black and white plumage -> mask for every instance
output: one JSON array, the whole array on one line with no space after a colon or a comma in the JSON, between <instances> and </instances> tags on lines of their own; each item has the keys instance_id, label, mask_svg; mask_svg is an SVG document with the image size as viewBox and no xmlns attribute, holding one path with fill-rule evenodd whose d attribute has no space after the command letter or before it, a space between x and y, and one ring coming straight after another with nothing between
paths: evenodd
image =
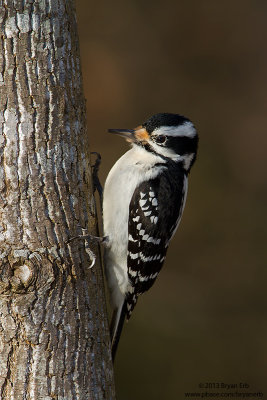
<instances>
[{"instance_id":1,"label":"black and white plumage","mask_svg":"<svg viewBox=\"0 0 267 400\"><path fill-rule=\"evenodd\" d=\"M114 358L124 319L129 318L136 304L139 295L148 290L153 284L164 262L169 243L179 224L184 208L187 192L187 177L196 157L198 141L197 131L191 121L181 115L164 113L155 115L142 125L133 130L125 129L108 130L122 136L132 143L132 148L117 161L111 170L105 183L103 209L104 233L109 239L105 255L106 275L111 297L111 302L114 309L112 324L112 344Z\"/></svg>"}]
</instances>

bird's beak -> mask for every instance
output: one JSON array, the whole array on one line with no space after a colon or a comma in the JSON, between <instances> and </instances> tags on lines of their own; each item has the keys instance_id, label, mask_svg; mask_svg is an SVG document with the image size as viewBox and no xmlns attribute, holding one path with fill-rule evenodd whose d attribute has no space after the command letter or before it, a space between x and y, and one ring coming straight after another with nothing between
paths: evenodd
<instances>
[{"instance_id":1,"label":"bird's beak","mask_svg":"<svg viewBox=\"0 0 267 400\"><path fill-rule=\"evenodd\" d=\"M133 143L142 142L147 142L149 138L149 135L145 128L141 127L143 126L138 126L137 128L133 129L108 129L108 132L111 133L119 135L123 137L129 142L135 142Z\"/></svg>"},{"instance_id":2,"label":"bird's beak","mask_svg":"<svg viewBox=\"0 0 267 400\"><path fill-rule=\"evenodd\" d=\"M108 132L111 133L116 134L123 137L128 141L131 142L135 141L135 130L131 129L108 129Z\"/></svg>"}]
</instances>

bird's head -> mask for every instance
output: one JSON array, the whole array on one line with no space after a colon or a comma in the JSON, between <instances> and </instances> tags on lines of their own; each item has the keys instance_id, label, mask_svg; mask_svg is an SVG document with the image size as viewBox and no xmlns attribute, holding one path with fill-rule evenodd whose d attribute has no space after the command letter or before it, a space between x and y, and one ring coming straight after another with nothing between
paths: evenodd
<instances>
[{"instance_id":1,"label":"bird's head","mask_svg":"<svg viewBox=\"0 0 267 400\"><path fill-rule=\"evenodd\" d=\"M165 113L160 113L149 118L146 122L134 129L109 129L109 132L117 134L123 137L128 141L138 146L141 146L147 150L160 156L165 159L170 159L176 162L182 162L185 169L189 171L196 158L198 143L198 137L197 132L192 122L183 116L177 114Z\"/></svg>"}]
</instances>

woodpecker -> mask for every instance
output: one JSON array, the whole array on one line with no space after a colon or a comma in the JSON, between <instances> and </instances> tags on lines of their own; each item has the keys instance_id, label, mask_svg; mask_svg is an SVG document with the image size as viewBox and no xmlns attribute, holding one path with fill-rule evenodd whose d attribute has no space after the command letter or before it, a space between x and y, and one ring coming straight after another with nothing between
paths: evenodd
<instances>
[{"instance_id":1,"label":"woodpecker","mask_svg":"<svg viewBox=\"0 0 267 400\"><path fill-rule=\"evenodd\" d=\"M134 129L108 129L109 132L124 137L131 145L131 149L124 154L114 165L110 171L105 182L103 198L103 218L104 234L108 239L105 252L105 269L112 307L114 311L111 324L111 331L112 353L114 359L124 321L129 319L140 295L145 292L153 285L164 262L169 243L179 225L186 201L188 175L196 158L198 143L198 135L193 123L182 115L166 113L160 113L149 118L146 122Z\"/></svg>"}]
</instances>

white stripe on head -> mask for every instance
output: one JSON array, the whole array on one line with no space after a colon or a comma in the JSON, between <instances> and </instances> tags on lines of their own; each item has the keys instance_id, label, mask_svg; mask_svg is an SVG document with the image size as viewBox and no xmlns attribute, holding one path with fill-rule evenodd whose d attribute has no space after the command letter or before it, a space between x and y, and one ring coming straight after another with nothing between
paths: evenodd
<instances>
[{"instance_id":1,"label":"white stripe on head","mask_svg":"<svg viewBox=\"0 0 267 400\"><path fill-rule=\"evenodd\" d=\"M174 161L178 161L181 157L179 154L175 153L172 149L166 148L162 146L158 145L154 142L151 140L150 139L149 143L151 147L156 153L168 158L172 159Z\"/></svg>"},{"instance_id":2,"label":"white stripe on head","mask_svg":"<svg viewBox=\"0 0 267 400\"><path fill-rule=\"evenodd\" d=\"M185 170L188 171L191 166L193 158L194 158L194 154L192 153L188 153L190 154L186 154L180 157L181 160L183 160Z\"/></svg>"},{"instance_id":3,"label":"white stripe on head","mask_svg":"<svg viewBox=\"0 0 267 400\"><path fill-rule=\"evenodd\" d=\"M164 135L174 137L178 136L185 137L194 138L197 134L196 130L192 122L188 121L186 123L185 121L182 125L176 126L162 126L158 128L157 128L153 131L152 135L159 135L157 136Z\"/></svg>"},{"instance_id":4,"label":"white stripe on head","mask_svg":"<svg viewBox=\"0 0 267 400\"><path fill-rule=\"evenodd\" d=\"M188 171L191 166L192 161L194 157L194 153L187 153L183 155L180 155L176 153L171 149L160 146L155 143L151 141L149 141L150 146L152 147L154 151L163 156L169 158L174 161L176 162L178 161L182 161L184 165L185 170Z\"/></svg>"}]
</instances>

